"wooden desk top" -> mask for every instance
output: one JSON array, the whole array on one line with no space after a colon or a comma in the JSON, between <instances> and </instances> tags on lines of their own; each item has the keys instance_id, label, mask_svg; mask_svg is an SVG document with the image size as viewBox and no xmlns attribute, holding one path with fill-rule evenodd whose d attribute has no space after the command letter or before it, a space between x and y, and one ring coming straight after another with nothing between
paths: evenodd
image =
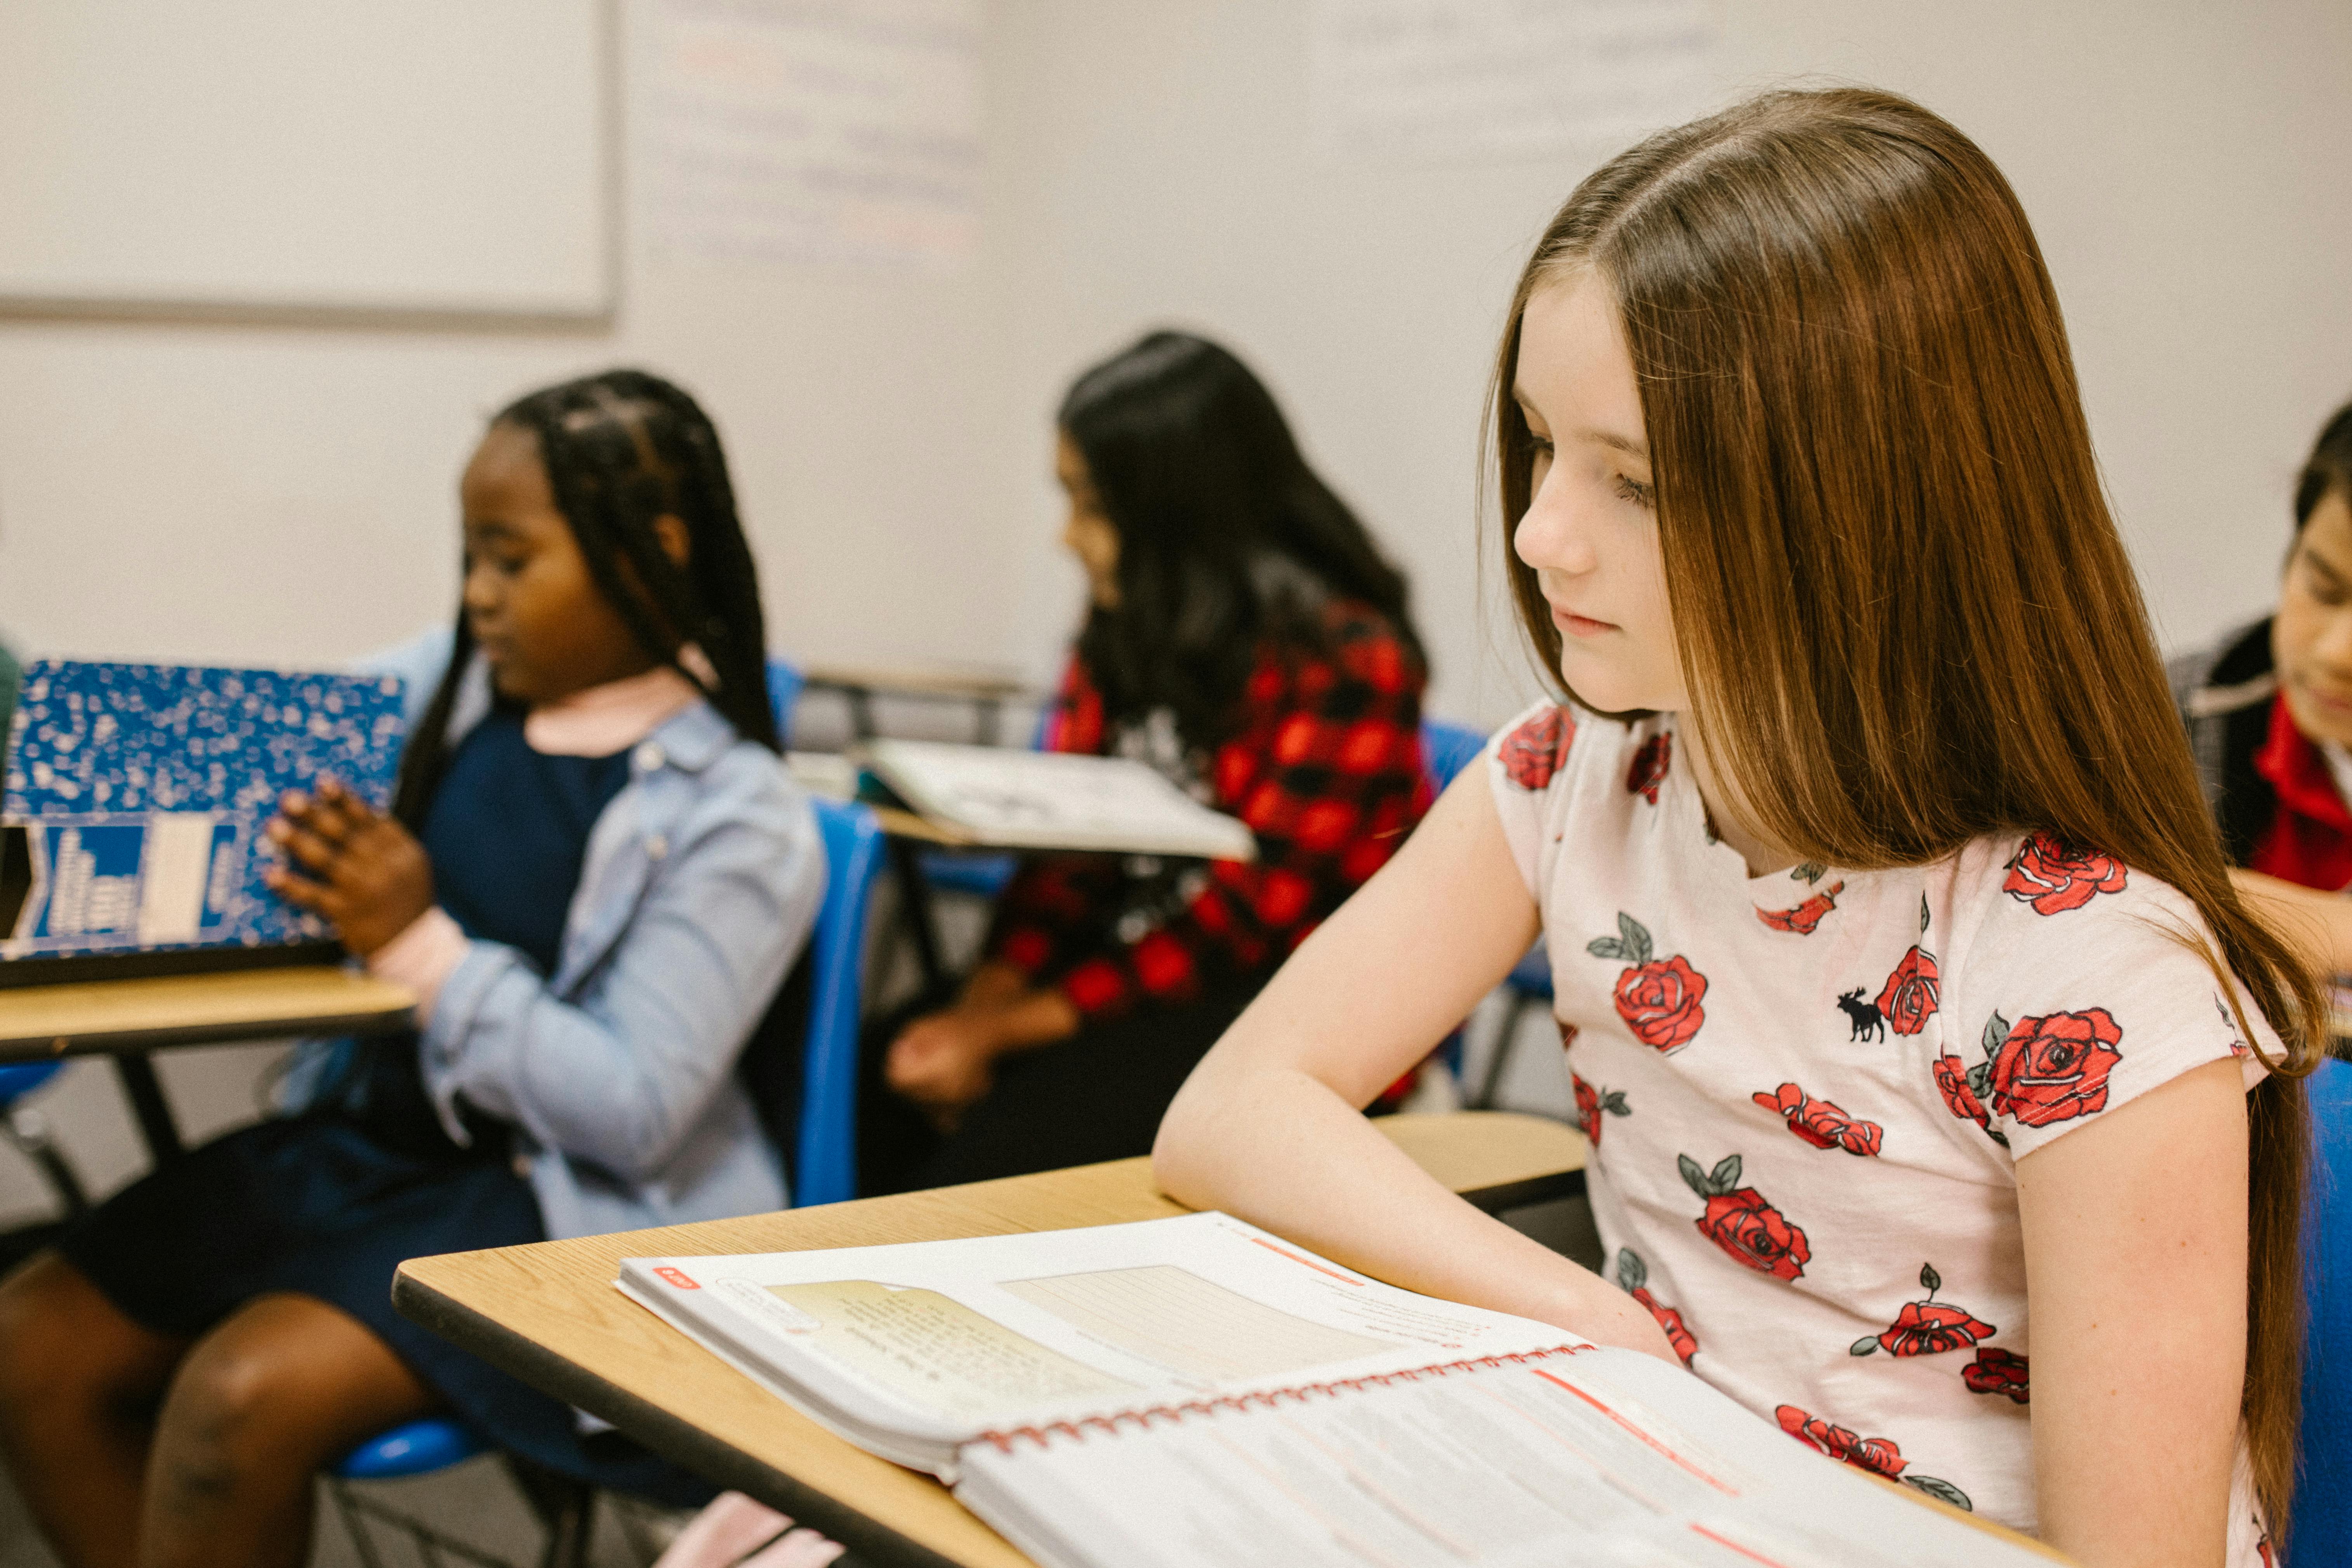
<instances>
[{"instance_id":1,"label":"wooden desk top","mask_svg":"<svg viewBox=\"0 0 2352 1568\"><path fill-rule=\"evenodd\" d=\"M957 1187L690 1226L423 1258L401 1266L393 1296L402 1313L543 1390L599 1415L717 1483L745 1491L882 1563L988 1568L1030 1568L1029 1561L959 1505L932 1478L873 1457L824 1430L613 1288L624 1257L794 1250L1083 1226L1165 1217L1188 1212L1154 1189L1143 1158ZM1571 1190L1587 1153L1582 1138L1561 1123L1507 1112L1387 1117L1376 1123L1437 1178L1490 1209Z\"/></svg>"},{"instance_id":2,"label":"wooden desk top","mask_svg":"<svg viewBox=\"0 0 2352 1568\"><path fill-rule=\"evenodd\" d=\"M406 1026L415 998L403 988L331 965L305 965L213 973L0 988L0 1061L317 1034L383 1033Z\"/></svg>"},{"instance_id":3,"label":"wooden desk top","mask_svg":"<svg viewBox=\"0 0 2352 1568\"><path fill-rule=\"evenodd\" d=\"M950 847L982 847L982 840L954 826L902 808L868 803L880 827L887 835Z\"/></svg>"}]
</instances>

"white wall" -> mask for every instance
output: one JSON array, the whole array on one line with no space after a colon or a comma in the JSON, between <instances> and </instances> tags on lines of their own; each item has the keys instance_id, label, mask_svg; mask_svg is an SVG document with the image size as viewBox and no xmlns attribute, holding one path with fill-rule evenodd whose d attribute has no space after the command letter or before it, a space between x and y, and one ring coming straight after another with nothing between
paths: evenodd
<instances>
[{"instance_id":1,"label":"white wall","mask_svg":"<svg viewBox=\"0 0 2352 1568\"><path fill-rule=\"evenodd\" d=\"M483 416L513 392L583 368L630 360L680 377L718 413L763 561L775 643L812 658L1013 663L1043 674L1076 612L1076 577L1055 555L1045 420L1069 374L1146 326L1172 321L1215 332L1252 360L1281 394L1311 453L1410 566L1439 668L1435 707L1491 721L1527 689L1502 618L1480 616L1473 500L1479 396L1508 281L1544 217L1606 148L1470 164L1381 164L1318 155L1307 146L1306 0L995 0L991 11L984 244L954 279L662 258L632 239L620 325L610 335L534 337L0 321L0 626L24 648L92 655L301 661L345 657L446 614L454 586L453 480ZM2352 298L2340 283L2352 248L2352 128L2337 79L2352 50L2352 10L2333 0L2231 5L1972 0L1937 7L1789 0L1767 7L1725 3L1724 91L1812 72L1910 90L1975 134L2011 174L2038 226L2065 302L2101 452L2164 635L2195 639L2267 602L2293 468L2325 413L2352 392Z\"/></svg>"}]
</instances>

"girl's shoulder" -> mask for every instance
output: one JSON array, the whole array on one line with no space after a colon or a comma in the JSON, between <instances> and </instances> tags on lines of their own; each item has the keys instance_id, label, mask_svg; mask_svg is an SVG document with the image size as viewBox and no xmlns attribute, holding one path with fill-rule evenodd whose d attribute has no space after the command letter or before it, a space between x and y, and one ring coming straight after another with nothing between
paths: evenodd
<instances>
[{"instance_id":1,"label":"girl's shoulder","mask_svg":"<svg viewBox=\"0 0 2352 1568\"><path fill-rule=\"evenodd\" d=\"M1641 759L1663 779L1672 745L1672 731L1662 714L1631 719L1603 716L1572 702L1542 701L1528 708L1495 732L1485 754L1499 801L1524 804L1568 792L1583 777L1611 773L1622 761L1629 769ZM1634 791L1655 785L1653 779L1630 784Z\"/></svg>"},{"instance_id":2,"label":"girl's shoulder","mask_svg":"<svg viewBox=\"0 0 2352 1568\"><path fill-rule=\"evenodd\" d=\"M1947 910L1944 1058L1937 1076L1948 1103L2004 1134L2013 1154L2021 1154L2194 1068L2217 1059L2238 1058L2250 1089L2284 1050L2274 1030L2229 970L2197 905L2175 887L2104 853L2043 832L1978 839L1933 876L1922 908L1923 950L1936 938L1932 904Z\"/></svg>"},{"instance_id":3,"label":"girl's shoulder","mask_svg":"<svg viewBox=\"0 0 2352 1568\"><path fill-rule=\"evenodd\" d=\"M1544 848L1561 840L1570 817L1583 810L1623 807L1623 795L1656 804L1658 790L1672 765L1673 731L1663 714L1630 719L1603 716L1572 702L1542 701L1521 712L1495 733L1483 754L1486 774L1502 826L1528 888L1542 899Z\"/></svg>"}]
</instances>

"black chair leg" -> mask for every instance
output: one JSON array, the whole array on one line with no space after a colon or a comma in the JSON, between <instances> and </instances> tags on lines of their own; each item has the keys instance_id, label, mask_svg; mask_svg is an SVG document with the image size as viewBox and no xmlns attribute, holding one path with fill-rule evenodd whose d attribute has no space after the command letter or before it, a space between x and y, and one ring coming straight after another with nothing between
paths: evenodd
<instances>
[{"instance_id":1,"label":"black chair leg","mask_svg":"<svg viewBox=\"0 0 2352 1568\"><path fill-rule=\"evenodd\" d=\"M547 1531L539 1568L588 1568L597 1489L551 1471L508 1454L505 1460L517 1485Z\"/></svg>"},{"instance_id":2,"label":"black chair leg","mask_svg":"<svg viewBox=\"0 0 2352 1568\"><path fill-rule=\"evenodd\" d=\"M1525 994L1515 989L1509 993L1492 1055L1483 1073L1475 1094L1467 1102L1467 1109L1491 1110L1496 1108L1496 1098L1515 1047L1517 1029L1531 999Z\"/></svg>"},{"instance_id":3,"label":"black chair leg","mask_svg":"<svg viewBox=\"0 0 2352 1568\"><path fill-rule=\"evenodd\" d=\"M9 1141L37 1165L58 1196L66 1218L77 1217L89 1207L87 1194L78 1176L57 1146L45 1112L33 1106L19 1106L10 1109L0 1125Z\"/></svg>"}]
</instances>

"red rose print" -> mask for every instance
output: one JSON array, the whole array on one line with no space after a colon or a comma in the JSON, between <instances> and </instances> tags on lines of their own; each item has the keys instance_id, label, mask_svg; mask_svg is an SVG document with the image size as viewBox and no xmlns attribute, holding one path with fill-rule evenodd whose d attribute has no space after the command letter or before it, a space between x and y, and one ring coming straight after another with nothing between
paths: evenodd
<instances>
[{"instance_id":1,"label":"red rose print","mask_svg":"<svg viewBox=\"0 0 2352 1568\"><path fill-rule=\"evenodd\" d=\"M1811 935L1829 911L1834 909L1836 897L1843 889L1842 880L1808 898L1798 905L1784 910L1756 910L1759 920L1771 929L1804 935Z\"/></svg>"},{"instance_id":2,"label":"red rose print","mask_svg":"<svg viewBox=\"0 0 2352 1568\"><path fill-rule=\"evenodd\" d=\"M1895 1442L1883 1437L1865 1438L1793 1405L1776 1406L1775 1416L1785 1432L1825 1455L1916 1489L1953 1506L1972 1511L1972 1502L1959 1489L1939 1479L1906 1473L1909 1466Z\"/></svg>"},{"instance_id":3,"label":"red rose print","mask_svg":"<svg viewBox=\"0 0 2352 1568\"><path fill-rule=\"evenodd\" d=\"M1617 1011L1638 1040L1668 1055L1690 1042L1704 1023L1703 999L1707 988L1707 980L1679 955L1656 960L1650 932L1629 915L1620 912L1618 935L1596 939L1587 944L1587 951L1594 956L1630 963L1615 983L1613 1001Z\"/></svg>"},{"instance_id":4,"label":"red rose print","mask_svg":"<svg viewBox=\"0 0 2352 1568\"><path fill-rule=\"evenodd\" d=\"M1898 1478L1907 1467L1896 1444L1884 1438L1862 1438L1852 1431L1814 1416L1795 1405L1776 1406L1775 1415L1783 1430L1830 1457L1889 1478Z\"/></svg>"},{"instance_id":5,"label":"red rose print","mask_svg":"<svg viewBox=\"0 0 2352 1568\"><path fill-rule=\"evenodd\" d=\"M1685 1366L1689 1365L1699 1346L1677 1310L1659 1304L1646 1288L1646 1266L1632 1249L1621 1249L1617 1261L1617 1277L1620 1286L1649 1311L1665 1333L1671 1345Z\"/></svg>"},{"instance_id":6,"label":"red rose print","mask_svg":"<svg viewBox=\"0 0 2352 1568\"><path fill-rule=\"evenodd\" d=\"M1532 792L1546 788L1566 758L1576 729L1573 719L1565 709L1556 707L1532 718L1515 729L1501 743L1497 753L1507 777L1518 787Z\"/></svg>"},{"instance_id":7,"label":"red rose print","mask_svg":"<svg viewBox=\"0 0 2352 1568\"><path fill-rule=\"evenodd\" d=\"M1698 1347L1697 1342L1685 1325L1679 1311L1658 1304L1646 1289L1635 1289L1630 1294L1653 1315L1665 1334L1671 1346L1685 1366L1689 1366Z\"/></svg>"},{"instance_id":8,"label":"red rose print","mask_svg":"<svg viewBox=\"0 0 2352 1568\"><path fill-rule=\"evenodd\" d=\"M1738 1153L1724 1158L1710 1173L1686 1154L1678 1156L1678 1166L1686 1183L1706 1202L1704 1215L1694 1223L1701 1233L1738 1262L1783 1280L1800 1279L1811 1256L1805 1233L1789 1221L1754 1189L1738 1186L1742 1163Z\"/></svg>"},{"instance_id":9,"label":"red rose print","mask_svg":"<svg viewBox=\"0 0 2352 1568\"><path fill-rule=\"evenodd\" d=\"M1915 944L1896 964L1874 1002L1891 1031L1901 1036L1919 1033L1939 1005L1939 974L1934 956Z\"/></svg>"},{"instance_id":10,"label":"red rose print","mask_svg":"<svg viewBox=\"0 0 2352 1568\"><path fill-rule=\"evenodd\" d=\"M2029 835L2011 861L2002 889L2046 917L2079 908L2099 894L2123 891L2127 882L2127 868L2109 856L2089 850L2077 850L2052 833Z\"/></svg>"},{"instance_id":11,"label":"red rose print","mask_svg":"<svg viewBox=\"0 0 2352 1568\"><path fill-rule=\"evenodd\" d=\"M1632 762L1626 782L1627 793L1641 795L1652 805L1657 805L1659 787L1668 773L1671 755L1671 734L1661 732L1646 741L1638 748Z\"/></svg>"},{"instance_id":12,"label":"red rose print","mask_svg":"<svg viewBox=\"0 0 2352 1568\"><path fill-rule=\"evenodd\" d=\"M1999 1347L1979 1347L1974 1363L1962 1370L1962 1381L1972 1393L2005 1395L2018 1405L2030 1403L2029 1358L2019 1356Z\"/></svg>"},{"instance_id":13,"label":"red rose print","mask_svg":"<svg viewBox=\"0 0 2352 1568\"><path fill-rule=\"evenodd\" d=\"M1571 1073L1572 1089L1577 1109L1578 1125L1596 1151L1601 1140L1604 1115L1624 1116L1630 1113L1622 1091L1597 1091L1580 1077Z\"/></svg>"},{"instance_id":14,"label":"red rose print","mask_svg":"<svg viewBox=\"0 0 2352 1568\"><path fill-rule=\"evenodd\" d=\"M1938 1058L1932 1067L1937 1086L1952 1114L1961 1120L1973 1120L1982 1128L1990 1131L1990 1118L1971 1084L1962 1058L1955 1055L1946 1054Z\"/></svg>"},{"instance_id":15,"label":"red rose print","mask_svg":"<svg viewBox=\"0 0 2352 1568\"><path fill-rule=\"evenodd\" d=\"M1662 961L1654 961L1622 972L1614 990L1614 1004L1621 1016L1643 1043L1669 1053L1688 1043L1705 1021L1702 1002L1708 983L1679 955Z\"/></svg>"},{"instance_id":16,"label":"red rose print","mask_svg":"<svg viewBox=\"0 0 2352 1568\"><path fill-rule=\"evenodd\" d=\"M1979 1039L1986 1058L1970 1067L1957 1054L1944 1053L1933 1063L1932 1071L1938 1089L1952 1114L1958 1119L1974 1121L1992 1141L2007 1148L2009 1141L2005 1133L1992 1125L1992 1114L1987 1106L1992 1096L1992 1062L2011 1029L2008 1021L1996 1011L1990 1018Z\"/></svg>"},{"instance_id":17,"label":"red rose print","mask_svg":"<svg viewBox=\"0 0 2352 1568\"><path fill-rule=\"evenodd\" d=\"M1934 1301L1941 1279L1931 1265L1924 1265L1918 1277L1928 1299L1906 1303L1894 1324L1881 1333L1858 1340L1850 1347L1850 1354L1862 1357L1882 1349L1895 1358L1934 1354L1975 1345L1998 1331L1961 1309Z\"/></svg>"},{"instance_id":18,"label":"red rose print","mask_svg":"<svg viewBox=\"0 0 2352 1568\"><path fill-rule=\"evenodd\" d=\"M2022 1017L2008 1032L1991 1058L1990 1107L1996 1114L2010 1116L2027 1126L2037 1127L2100 1111L2107 1101L2107 1077L2119 1058L2120 1029L2105 1008L2093 1008L2081 1012Z\"/></svg>"},{"instance_id":19,"label":"red rose print","mask_svg":"<svg viewBox=\"0 0 2352 1568\"><path fill-rule=\"evenodd\" d=\"M1818 1148L1842 1147L1854 1155L1876 1155L1880 1151L1884 1129L1874 1123L1852 1119L1832 1102L1811 1099L1795 1083L1783 1083L1775 1093L1757 1092L1751 1097L1758 1105L1784 1116L1790 1132Z\"/></svg>"}]
</instances>

